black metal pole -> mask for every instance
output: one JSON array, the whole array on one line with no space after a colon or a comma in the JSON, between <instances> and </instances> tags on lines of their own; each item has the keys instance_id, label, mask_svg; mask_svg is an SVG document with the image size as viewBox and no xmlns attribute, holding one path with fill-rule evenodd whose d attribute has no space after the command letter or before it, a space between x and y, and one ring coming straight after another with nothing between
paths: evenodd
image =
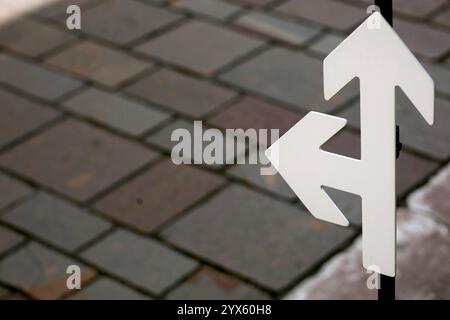
<instances>
[{"instance_id":1,"label":"black metal pole","mask_svg":"<svg viewBox=\"0 0 450 320\"><path fill-rule=\"evenodd\" d=\"M378 291L378 300L385 301L391 301L395 300L395 277L391 277L380 274L380 288ZM380 10L380 12L389 24L393 27L393 13L392 0L375 0L375 4ZM396 156L398 159L402 145L400 142L399 126L396 126Z\"/></svg>"}]
</instances>

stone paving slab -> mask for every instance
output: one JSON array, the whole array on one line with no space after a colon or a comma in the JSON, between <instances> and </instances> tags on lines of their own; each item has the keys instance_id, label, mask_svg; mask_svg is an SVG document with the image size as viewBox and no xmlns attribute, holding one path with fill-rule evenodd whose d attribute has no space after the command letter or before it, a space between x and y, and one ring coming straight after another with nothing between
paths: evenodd
<instances>
[{"instance_id":1,"label":"stone paving slab","mask_svg":"<svg viewBox=\"0 0 450 320\"><path fill-rule=\"evenodd\" d=\"M12 285L22 290L33 298L40 299L56 299L69 292L66 285L67 276L66 269L69 265L78 265L81 269L81 283L88 281L95 276L96 272L92 269L84 266L80 263L58 253L37 243L31 242L14 253L9 255L0 262L0 280L10 285Z\"/></svg>"},{"instance_id":2,"label":"stone paving slab","mask_svg":"<svg viewBox=\"0 0 450 320\"><path fill-rule=\"evenodd\" d=\"M301 45L310 40L319 34L320 29L292 22L285 19L267 14L262 12L254 11L250 11L250 12L239 17L235 22L238 25L282 41L295 45Z\"/></svg>"},{"instance_id":3,"label":"stone paving slab","mask_svg":"<svg viewBox=\"0 0 450 320\"><path fill-rule=\"evenodd\" d=\"M61 68L64 70L99 83L105 86L112 87L117 86L126 80L152 67L152 64L142 60L139 60L123 52L88 41L82 41L58 53L51 56L46 60L47 63Z\"/></svg>"},{"instance_id":4,"label":"stone paving slab","mask_svg":"<svg viewBox=\"0 0 450 320\"><path fill-rule=\"evenodd\" d=\"M245 156L246 144L239 135L235 138L227 136L223 145L223 150L222 155L217 157L217 162L212 164L208 164L203 161L203 152L195 152L194 148L195 148L194 142L191 143L190 153L188 154L177 152L172 153L173 148L178 144L181 139L177 140L171 138L173 131L179 129L185 129L189 133L192 140L194 139L194 123L183 119L179 119L170 123L159 131L149 136L146 141L151 144L160 147L171 153L171 158L177 161L183 160L184 162L193 164L196 163L204 164L213 169L222 169L226 163L234 163L238 161L235 159L241 159ZM227 151L226 147L227 143L232 144L234 140L237 146L234 151ZM202 124L203 130L211 129L210 127Z\"/></svg>"},{"instance_id":5,"label":"stone paving slab","mask_svg":"<svg viewBox=\"0 0 450 320\"><path fill-rule=\"evenodd\" d=\"M184 75L170 70L162 69L144 78L128 87L126 91L133 95L144 99L150 102L164 106L179 113L197 118L201 117L210 112L235 97L236 93L208 82Z\"/></svg>"},{"instance_id":6,"label":"stone paving slab","mask_svg":"<svg viewBox=\"0 0 450 320\"><path fill-rule=\"evenodd\" d=\"M207 76L211 76L219 69L230 63L238 58L262 45L261 41L212 24L208 24L204 22L196 21L184 25L157 38L141 45L136 48L138 52L147 54Z\"/></svg>"},{"instance_id":7,"label":"stone paving slab","mask_svg":"<svg viewBox=\"0 0 450 320\"><path fill-rule=\"evenodd\" d=\"M238 186L231 186L204 204L180 219L163 231L163 237L174 244L199 255L210 261L222 265L275 291L281 290L293 280L306 272L312 267L311 262L320 260L330 254L352 236L352 230L323 223L310 217L309 215L297 208L268 198L248 189ZM301 242L301 251L298 247Z\"/></svg>"},{"instance_id":8,"label":"stone paving slab","mask_svg":"<svg viewBox=\"0 0 450 320\"><path fill-rule=\"evenodd\" d=\"M335 28L341 31L350 31L366 18L365 10L362 10L348 4L331 0L291 0L276 8L281 12L299 17L328 27Z\"/></svg>"},{"instance_id":9,"label":"stone paving slab","mask_svg":"<svg viewBox=\"0 0 450 320\"><path fill-rule=\"evenodd\" d=\"M48 100L54 100L80 87L81 83L74 79L44 68L38 65L9 56L0 53L0 82L36 96ZM50 82L52 85L48 85Z\"/></svg>"},{"instance_id":10,"label":"stone paving slab","mask_svg":"<svg viewBox=\"0 0 450 320\"><path fill-rule=\"evenodd\" d=\"M5 90L0 89L0 100L2 103L2 115L0 118L0 126L2 129L2 133L0 136L0 147L3 147L8 144L30 132L57 118L60 114L60 113L44 105L38 104L14 94L10 93Z\"/></svg>"},{"instance_id":11,"label":"stone paving slab","mask_svg":"<svg viewBox=\"0 0 450 320\"><path fill-rule=\"evenodd\" d=\"M138 102L117 94L113 94L93 88L90 88L64 102L63 105L66 109L99 122L133 136L139 136L151 129L161 124L170 118L170 113L146 106Z\"/></svg>"},{"instance_id":12,"label":"stone paving slab","mask_svg":"<svg viewBox=\"0 0 450 320\"><path fill-rule=\"evenodd\" d=\"M169 249L153 239L145 238L124 230L117 230L82 253L83 257L105 270L112 273L126 281L133 283L135 286L151 292L155 294L159 294L195 268L197 264L195 261Z\"/></svg>"},{"instance_id":13,"label":"stone paving slab","mask_svg":"<svg viewBox=\"0 0 450 320\"><path fill-rule=\"evenodd\" d=\"M396 299L449 299L450 293L447 283L449 276L449 269L440 267L447 264L450 259L450 254L448 248L450 244L448 229L427 216L418 214L405 209L400 209L398 213L397 238L397 246L398 250L397 257ZM308 279L298 287L292 290L285 298L290 299L377 299L377 290L369 290L366 285L368 275L362 267L361 239L359 239L350 248L332 259L314 276Z\"/></svg>"},{"instance_id":14,"label":"stone paving slab","mask_svg":"<svg viewBox=\"0 0 450 320\"><path fill-rule=\"evenodd\" d=\"M223 75L221 79L229 83L263 96L281 101L293 105L301 110L313 110L326 113L331 111L349 101L349 99L356 96L358 92L357 82L353 81L349 84L339 93L329 101L325 101L323 95L323 77L322 62L303 53L279 48L273 48L240 65Z\"/></svg>"},{"instance_id":15,"label":"stone paving slab","mask_svg":"<svg viewBox=\"0 0 450 320\"><path fill-rule=\"evenodd\" d=\"M74 120L67 120L28 140L0 157L0 164L17 173L23 175L71 198L80 201L85 201L123 177L157 157L157 153L147 149L139 145L84 123Z\"/></svg>"},{"instance_id":16,"label":"stone paving slab","mask_svg":"<svg viewBox=\"0 0 450 320\"><path fill-rule=\"evenodd\" d=\"M28 56L35 57L56 48L73 39L74 39L74 35L64 31L30 19L20 19L7 26L0 29L0 45L17 52Z\"/></svg>"},{"instance_id":17,"label":"stone paving slab","mask_svg":"<svg viewBox=\"0 0 450 320\"><path fill-rule=\"evenodd\" d=\"M0 219L37 237L46 240L55 246L60 247L68 251L73 251L100 234L110 228L111 224L106 221L87 212L69 203L43 192L39 192L20 204L10 211L0 217Z\"/></svg>"},{"instance_id":18,"label":"stone paving slab","mask_svg":"<svg viewBox=\"0 0 450 320\"><path fill-rule=\"evenodd\" d=\"M30 194L32 189L26 184L3 173L0 173L0 209L3 209L8 206Z\"/></svg>"},{"instance_id":19,"label":"stone paving slab","mask_svg":"<svg viewBox=\"0 0 450 320\"><path fill-rule=\"evenodd\" d=\"M220 0L180 0L172 3L172 7L182 9L188 12L207 16L222 20L224 20L237 13L241 9L239 6Z\"/></svg>"},{"instance_id":20,"label":"stone paving slab","mask_svg":"<svg viewBox=\"0 0 450 320\"><path fill-rule=\"evenodd\" d=\"M167 158L154 166L149 170L108 195L95 204L96 209L117 220L143 232L152 232L166 222L222 185L225 181L222 177L188 165L175 165Z\"/></svg>"},{"instance_id":21,"label":"stone paving slab","mask_svg":"<svg viewBox=\"0 0 450 320\"><path fill-rule=\"evenodd\" d=\"M149 300L146 296L120 283L109 278L104 277L100 277L86 287L82 287L80 291L74 295L69 298L75 300Z\"/></svg>"},{"instance_id":22,"label":"stone paving slab","mask_svg":"<svg viewBox=\"0 0 450 320\"><path fill-rule=\"evenodd\" d=\"M110 0L104 2L93 8L87 10L83 15L83 24L82 29L92 35L117 44L123 45L135 40L151 32L153 32L177 20L179 16L171 12L148 5L141 2L131 0L127 1L119 0Z\"/></svg>"},{"instance_id":23,"label":"stone paving slab","mask_svg":"<svg viewBox=\"0 0 450 320\"><path fill-rule=\"evenodd\" d=\"M0 254L3 254L20 243L24 240L24 237L16 232L9 229L0 225Z\"/></svg>"},{"instance_id":24,"label":"stone paving slab","mask_svg":"<svg viewBox=\"0 0 450 320\"><path fill-rule=\"evenodd\" d=\"M244 283L238 279L216 270L208 267L204 267L189 278L182 284L178 287L170 292L166 298L176 300L255 300L268 299L268 296L249 284Z\"/></svg>"}]
</instances>

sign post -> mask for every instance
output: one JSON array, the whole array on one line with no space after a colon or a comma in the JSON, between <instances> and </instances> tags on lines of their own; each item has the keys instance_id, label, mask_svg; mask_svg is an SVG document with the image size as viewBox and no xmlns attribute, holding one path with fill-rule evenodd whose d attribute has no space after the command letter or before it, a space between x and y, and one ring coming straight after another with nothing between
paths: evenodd
<instances>
[{"instance_id":1,"label":"sign post","mask_svg":"<svg viewBox=\"0 0 450 320\"><path fill-rule=\"evenodd\" d=\"M395 124L395 88L400 87L409 98L427 122L432 125L434 116L434 82L390 25L378 11L370 16L335 49L326 57L323 63L325 99L329 100L354 78L358 76L360 83L361 146L361 160L324 151L320 147L346 125L346 119L311 111L279 139L266 152L266 156L305 206L316 218L347 227L349 222L337 206L323 189L325 186L360 195L362 200L362 225L363 265L366 269L380 273L382 277L379 299L394 298L394 280L396 269L396 207L395 174L396 145L397 132Z\"/></svg>"}]
</instances>

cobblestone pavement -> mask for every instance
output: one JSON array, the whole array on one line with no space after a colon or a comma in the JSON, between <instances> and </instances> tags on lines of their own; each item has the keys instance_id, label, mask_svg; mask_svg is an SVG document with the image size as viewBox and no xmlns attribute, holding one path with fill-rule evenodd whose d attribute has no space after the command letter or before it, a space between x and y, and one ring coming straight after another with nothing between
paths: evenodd
<instances>
[{"instance_id":1,"label":"cobblestone pavement","mask_svg":"<svg viewBox=\"0 0 450 320\"><path fill-rule=\"evenodd\" d=\"M0 24L0 277L0 297L7 299L94 299L111 298L134 299L244 298L259 299L292 297L309 298L371 298L340 276L339 261L353 257L355 269L361 268L357 245L351 246L361 233L360 198L331 189L329 193L353 223L349 229L314 220L279 176L260 177L258 165L174 165L170 160L170 134L175 127L192 128L192 120L205 120L205 126L220 128L279 128L283 133L311 109L348 118L350 124L326 145L327 150L357 157L359 152L358 82L352 82L329 103L323 100L322 59L366 17L366 8L371 1L362 0L40 0L0 2L1 18L11 12L14 18ZM398 95L398 117L404 149L397 163L397 190L400 222L399 235L402 298L450 298L450 291L441 285L448 282L450 207L450 177L447 165L450 155L450 4L447 0L395 0L395 27L436 81L436 124L429 128L400 91ZM69 31L65 25L67 5L79 4L82 9L82 31ZM73 263L82 268L82 291L71 291L66 288L66 268ZM325 270L339 273L333 280L319 282ZM25 7L33 9L21 16L14 14Z\"/></svg>"}]
</instances>

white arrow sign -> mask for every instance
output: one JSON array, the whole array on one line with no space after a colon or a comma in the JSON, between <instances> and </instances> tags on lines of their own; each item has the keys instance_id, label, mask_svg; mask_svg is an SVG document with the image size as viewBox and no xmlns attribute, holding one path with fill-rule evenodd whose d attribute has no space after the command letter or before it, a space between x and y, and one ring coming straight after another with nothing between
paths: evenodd
<instances>
[{"instance_id":1,"label":"white arrow sign","mask_svg":"<svg viewBox=\"0 0 450 320\"><path fill-rule=\"evenodd\" d=\"M395 212L396 203L395 184L395 87L399 86L405 93L430 125L433 123L434 109L434 84L431 78L391 27L379 13L375 12L365 21L331 53L324 59L324 87L325 99L329 100L350 81L357 76L360 81L361 130L361 160L351 158L324 151L320 147L346 125L346 119L315 112L310 112L269 148L266 152L267 157L310 212L317 218L348 227L349 222L321 187L326 186L361 195L362 201L363 257L363 267L370 269L376 266L383 275L395 276L396 217ZM375 30L371 19L381 19Z\"/></svg>"}]
</instances>

